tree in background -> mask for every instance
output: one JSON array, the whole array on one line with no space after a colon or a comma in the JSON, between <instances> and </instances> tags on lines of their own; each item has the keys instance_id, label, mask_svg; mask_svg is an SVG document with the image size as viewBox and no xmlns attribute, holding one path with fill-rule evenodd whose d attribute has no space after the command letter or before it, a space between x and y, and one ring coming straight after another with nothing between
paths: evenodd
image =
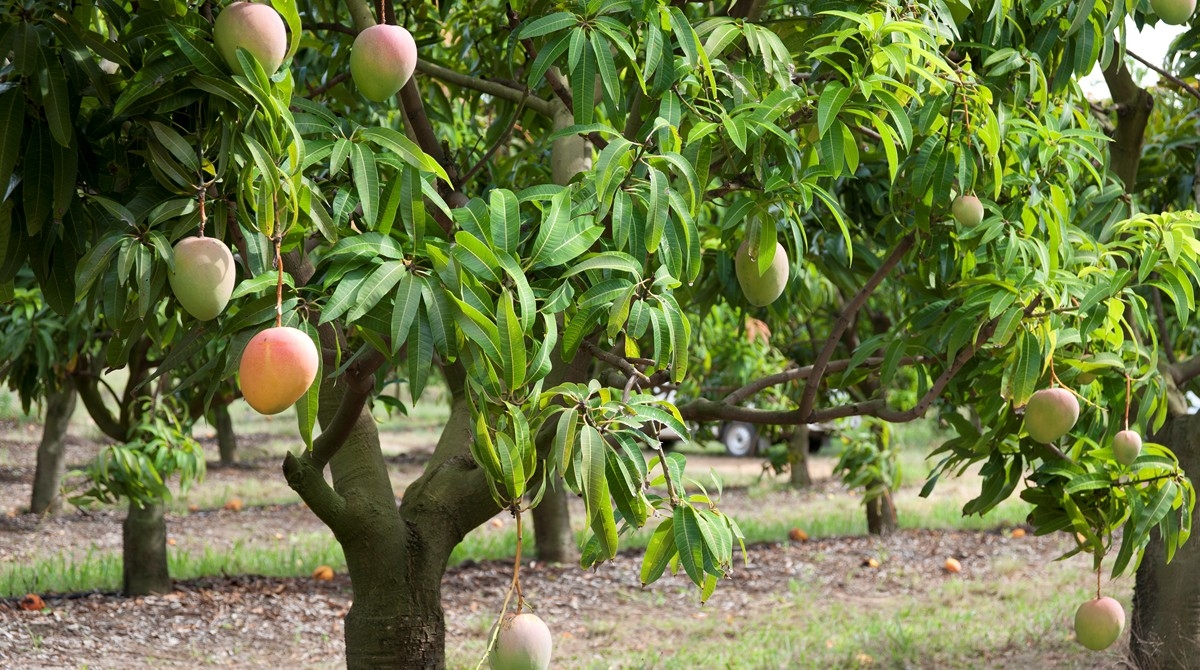
<instances>
[{"instance_id":1,"label":"tree in background","mask_svg":"<svg viewBox=\"0 0 1200 670\"><path fill-rule=\"evenodd\" d=\"M441 667L446 639L438 588L450 552L465 534L504 508L520 517L550 480L585 498L584 568L612 557L627 530L654 525L639 578L653 582L668 568L688 574L706 598L731 567L740 532L712 495L641 429L654 421L685 433L684 420L799 425L853 416L909 422L936 408L959 435L938 449L936 477L982 464L983 486L968 511L985 513L1024 483L1038 533L1068 530L1084 538L1077 548L1118 574L1136 564L1155 527L1172 553L1190 532L1193 489L1169 450L1150 443L1132 463L1119 462L1108 445L1126 424L1148 435L1167 419L1166 389L1143 285L1161 286L1184 320L1195 306L1189 280L1199 269L1195 214L1131 212L1103 151L1107 141L1074 83L1097 62L1119 65L1125 17L1148 11L1148 3L895 3L441 2L275 1L287 33L279 64L212 45L212 21L231 8L210 2L9 2L0 27L0 182L0 288L29 267L51 307L65 314L77 300L102 317L108 331L103 366L137 368L147 353L162 377L216 342L218 347L157 397L192 388L209 397L235 372L249 340L269 325L301 328L320 349L320 373L297 403L301 447L283 461L284 476L343 545L355 594L344 631L350 667ZM775 330L784 318L814 321L812 356L715 399L695 398L677 408L646 390L686 379L696 318L720 302L743 308ZM419 398L431 374L444 376L453 406L433 456L397 505L367 403L395 370ZM175 242L200 232L236 249L241 280L225 313L203 323L184 313L168 287ZM417 75L380 103L363 102L375 84L350 78L353 37L377 22L406 25L418 43ZM1049 386L1084 408L1070 434L1041 442L1031 437L1021 409ZM794 409L755 407L755 395L780 383L803 384ZM803 299L800 287L828 282L841 293L823 315ZM978 197L979 216L952 217L960 195ZM788 271L789 279L738 283L740 274ZM139 372L134 393L146 393L153 379Z\"/></svg>"}]
</instances>

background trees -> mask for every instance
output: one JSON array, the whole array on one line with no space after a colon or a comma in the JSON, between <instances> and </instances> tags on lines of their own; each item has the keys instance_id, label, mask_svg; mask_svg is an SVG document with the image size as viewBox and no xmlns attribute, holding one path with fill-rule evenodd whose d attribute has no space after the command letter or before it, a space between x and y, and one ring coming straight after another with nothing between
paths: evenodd
<instances>
[{"instance_id":1,"label":"background trees","mask_svg":"<svg viewBox=\"0 0 1200 670\"><path fill-rule=\"evenodd\" d=\"M282 464L287 481L343 543L356 596L345 625L349 666L437 667L444 663L439 583L449 553L466 532L551 480L584 497L588 532L580 549L583 566L610 558L626 528L656 525L640 576L650 582L669 568L686 573L706 596L730 569L740 532L720 510L715 488L686 476L683 456L662 453L641 427L652 420L685 432L684 420L793 425L858 415L901 423L937 410L960 435L938 449L939 475L982 464L983 490L964 512L984 512L1025 482L1039 532L1069 529L1084 538L1078 547L1120 572L1133 565L1156 527L1170 553L1190 532L1193 491L1169 451L1152 445L1131 468L1115 463L1106 443L1126 422L1148 433L1168 415L1152 310L1141 285L1160 287L1183 322L1194 308L1195 216L1138 213L1107 166L1106 140L1073 82L1099 61L1120 72L1123 20L1147 3L888 3L455 3L274 2L289 32L283 69L268 73L244 50L232 72L210 41L219 2L17 2L9 0L0 37L8 62L0 77L1 285L7 293L20 268L30 268L51 308L66 314L77 300L104 319L103 366L130 367L134 395L175 376L162 392L215 395L253 334L276 319L307 331L324 354L318 382L298 403L300 448ZM696 398L677 408L646 390L685 379L698 316L724 302L772 325L797 316L813 332L792 366L715 398ZM452 412L424 474L395 502L368 407L377 386L398 373L418 397L431 375L443 375L452 397ZM225 315L201 325L183 313L167 289L173 242L202 228L237 251L240 281ZM346 75L352 35L379 21L406 24L419 44L418 73L389 104L367 105ZM1070 438L1044 446L1024 433L1020 410L1037 388L1072 387L1085 409ZM793 277L779 301L752 311L735 280L733 253L744 241L765 269L782 241ZM987 216L973 228L950 220L950 200L962 192L980 196ZM793 408L752 407L757 393L789 381L803 386Z\"/></svg>"}]
</instances>

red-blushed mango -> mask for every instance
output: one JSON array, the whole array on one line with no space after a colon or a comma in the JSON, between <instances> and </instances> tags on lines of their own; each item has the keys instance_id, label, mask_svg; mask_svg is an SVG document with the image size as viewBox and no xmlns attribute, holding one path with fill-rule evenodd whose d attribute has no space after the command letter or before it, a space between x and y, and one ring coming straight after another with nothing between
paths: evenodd
<instances>
[{"instance_id":1,"label":"red-blushed mango","mask_svg":"<svg viewBox=\"0 0 1200 670\"><path fill-rule=\"evenodd\" d=\"M1125 613L1119 602L1109 597L1090 599L1079 606L1075 615L1075 625L1076 639L1086 648L1097 651L1105 649L1110 646L1119 638L1125 624Z\"/></svg>"},{"instance_id":2,"label":"red-blushed mango","mask_svg":"<svg viewBox=\"0 0 1200 670\"><path fill-rule=\"evenodd\" d=\"M235 279L235 267L233 255L225 244L218 239L209 237L188 237L177 242L174 247L174 270L167 275L173 293L187 312L197 319L203 321L211 320L220 314L227 305L233 291Z\"/></svg>"},{"instance_id":3,"label":"red-blushed mango","mask_svg":"<svg viewBox=\"0 0 1200 670\"><path fill-rule=\"evenodd\" d=\"M253 337L247 345L242 355L239 368L239 383L244 398L256 411L266 415L278 414L291 406L306 393L315 379L318 368L318 350L307 334L300 330L290 327L273 327L262 331Z\"/></svg>"},{"instance_id":4,"label":"red-blushed mango","mask_svg":"<svg viewBox=\"0 0 1200 670\"><path fill-rule=\"evenodd\" d=\"M506 612L500 624L495 644L489 653L488 657L491 670L545 670L549 668L552 652L552 637L546 624L538 617L531 613L514 614Z\"/></svg>"},{"instance_id":5,"label":"red-blushed mango","mask_svg":"<svg viewBox=\"0 0 1200 670\"><path fill-rule=\"evenodd\" d=\"M237 47L244 48L254 56L269 77L279 69L287 53L287 29L279 13L268 4L238 1L228 5L218 14L213 27L214 43L219 53L234 73L240 75L245 74L237 57Z\"/></svg>"},{"instance_id":6,"label":"red-blushed mango","mask_svg":"<svg viewBox=\"0 0 1200 670\"><path fill-rule=\"evenodd\" d=\"M957 222L964 227L973 227L977 226L982 222L984 215L984 208L979 198L973 195L960 195L952 202L951 209L952 214Z\"/></svg>"},{"instance_id":7,"label":"red-blushed mango","mask_svg":"<svg viewBox=\"0 0 1200 670\"><path fill-rule=\"evenodd\" d=\"M413 75L417 61L417 48L412 35L402 26L379 24L361 31L356 37L352 46L350 57L351 74L357 88L367 98L374 101L383 101L395 95Z\"/></svg>"},{"instance_id":8,"label":"red-blushed mango","mask_svg":"<svg viewBox=\"0 0 1200 670\"><path fill-rule=\"evenodd\" d=\"M755 306L766 306L772 303L782 294L789 277L789 265L786 250L777 241L775 254L771 264L763 274L758 273L758 256L751 256L748 242L743 242L735 255L735 272L740 286L747 300Z\"/></svg>"},{"instance_id":9,"label":"red-blushed mango","mask_svg":"<svg viewBox=\"0 0 1200 670\"><path fill-rule=\"evenodd\" d=\"M1195 11L1196 5L1196 0L1151 0L1150 3L1153 10L1163 22L1174 25L1182 25L1188 22Z\"/></svg>"},{"instance_id":10,"label":"red-blushed mango","mask_svg":"<svg viewBox=\"0 0 1200 670\"><path fill-rule=\"evenodd\" d=\"M1117 433L1114 437L1112 447L1115 460L1122 464L1127 466L1131 465L1140 453L1142 442L1140 435L1136 432L1131 430L1124 430Z\"/></svg>"},{"instance_id":11,"label":"red-blushed mango","mask_svg":"<svg viewBox=\"0 0 1200 670\"><path fill-rule=\"evenodd\" d=\"M1075 424L1078 419L1080 409L1077 399L1069 390L1062 388L1041 389L1034 393L1026 406L1024 417L1026 430L1035 441L1046 444L1054 442L1067 433Z\"/></svg>"}]
</instances>

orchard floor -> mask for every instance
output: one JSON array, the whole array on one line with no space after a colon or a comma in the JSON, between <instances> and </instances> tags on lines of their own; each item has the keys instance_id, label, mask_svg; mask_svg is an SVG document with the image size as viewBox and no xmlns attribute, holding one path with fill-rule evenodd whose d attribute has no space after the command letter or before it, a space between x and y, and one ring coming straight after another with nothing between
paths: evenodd
<instances>
[{"instance_id":1,"label":"orchard floor","mask_svg":"<svg viewBox=\"0 0 1200 670\"><path fill-rule=\"evenodd\" d=\"M555 634L555 668L1120 668L1123 642L1104 654L1088 653L1071 640L1072 603L1085 600L1090 579L1086 560L1053 561L1067 548L1062 537L1014 537L1011 525L989 530L906 530L882 540L863 536L824 537L805 542L781 541L750 546L746 565L739 555L734 573L705 605L686 578L669 576L644 590L638 583L640 552L627 553L593 571L527 561L521 572L524 593ZM179 581L168 595L128 599L109 593L44 594L46 609L24 612L16 598L0 599L0 668L18 670L41 668L335 668L343 666L342 619L353 601L348 578L340 573L331 581L234 575ZM168 534L177 549L236 551L240 547L286 543L298 534L329 532L299 503L248 504L237 512L220 503L245 487L281 481L277 457L247 449L245 467L211 470L204 490L190 494L195 502L168 514ZM36 437L0 425L0 563L31 563L47 556L119 551L121 510L75 511L40 519L18 512L28 499ZM449 668L475 668L512 576L510 561L466 562L449 569L443 584ZM818 485L801 493L778 486L726 489L722 508L740 519L791 510L844 508L861 515L859 502L828 477L833 459L819 456L811 464ZM689 467L702 474L712 467L734 481L752 481L760 468L756 461L689 455ZM425 447L417 439L391 458L398 491L418 473ZM80 466L98 447L87 440L73 440L68 463ZM1132 580L1125 579L1104 588L1128 606ZM512 519L500 515L481 532L511 532ZM903 490L897 501L902 511L919 503ZM953 556L963 565L960 573L947 572L944 561Z\"/></svg>"}]
</instances>

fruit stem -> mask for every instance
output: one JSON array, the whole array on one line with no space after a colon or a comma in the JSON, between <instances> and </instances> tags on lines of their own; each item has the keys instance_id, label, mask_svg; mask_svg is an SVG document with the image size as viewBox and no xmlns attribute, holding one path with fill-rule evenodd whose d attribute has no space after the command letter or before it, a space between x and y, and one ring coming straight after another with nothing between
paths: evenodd
<instances>
[{"instance_id":1,"label":"fruit stem","mask_svg":"<svg viewBox=\"0 0 1200 670\"><path fill-rule=\"evenodd\" d=\"M205 228L207 219L206 208L206 188L202 185L198 190L199 225L199 238L205 238Z\"/></svg>"},{"instance_id":2,"label":"fruit stem","mask_svg":"<svg viewBox=\"0 0 1200 670\"><path fill-rule=\"evenodd\" d=\"M1098 562L1096 572L1096 596L1097 600L1101 598L1101 569L1100 564Z\"/></svg>"},{"instance_id":3,"label":"fruit stem","mask_svg":"<svg viewBox=\"0 0 1200 670\"><path fill-rule=\"evenodd\" d=\"M281 327L282 323L283 270L281 256L282 228L276 232L274 239L275 245L275 262L277 269L277 298L275 327Z\"/></svg>"},{"instance_id":4,"label":"fruit stem","mask_svg":"<svg viewBox=\"0 0 1200 670\"><path fill-rule=\"evenodd\" d=\"M1124 420L1124 430L1129 431L1129 415L1131 403L1131 378L1127 372L1125 373L1126 387L1125 409Z\"/></svg>"},{"instance_id":5,"label":"fruit stem","mask_svg":"<svg viewBox=\"0 0 1200 670\"><path fill-rule=\"evenodd\" d=\"M516 544L512 583L512 587L515 591L517 596L516 613L520 615L524 602L519 579L519 574L521 562L522 538L522 520L523 516L519 507L515 503L511 509L516 521Z\"/></svg>"}]
</instances>

